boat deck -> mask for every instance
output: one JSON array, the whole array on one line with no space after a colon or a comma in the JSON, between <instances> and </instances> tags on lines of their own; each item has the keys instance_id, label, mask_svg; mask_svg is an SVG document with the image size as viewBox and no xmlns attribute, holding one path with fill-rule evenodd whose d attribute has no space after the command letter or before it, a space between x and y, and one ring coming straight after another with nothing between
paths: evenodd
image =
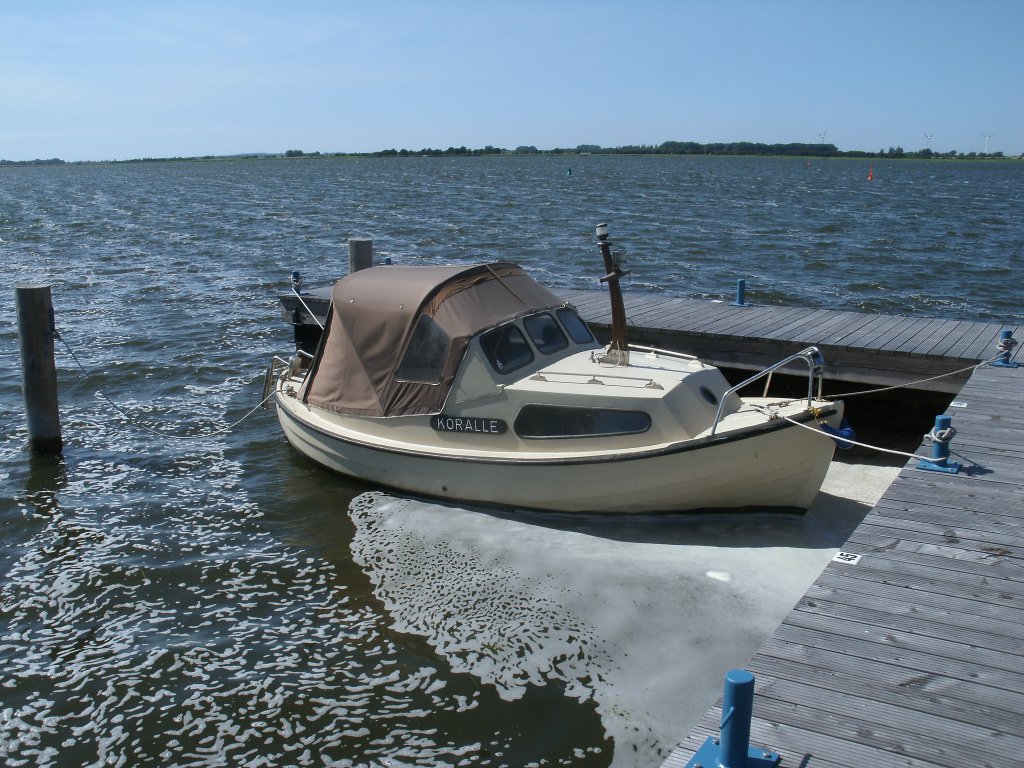
<instances>
[{"instance_id":1,"label":"boat deck","mask_svg":"<svg viewBox=\"0 0 1024 768\"><path fill-rule=\"evenodd\" d=\"M984 366L973 373L948 412L957 430L950 459L964 464L958 475L921 471L911 461L846 543L843 551L862 556L858 563L832 561L784 621L745 667L756 675L751 744L781 753L784 767L831 768L902 766L956 768L966 765L1000 767L1024 764L1024 416L1024 370ZM717 734L721 717L720 700L663 764L663 768L682 768L709 735Z\"/></svg>"}]
</instances>

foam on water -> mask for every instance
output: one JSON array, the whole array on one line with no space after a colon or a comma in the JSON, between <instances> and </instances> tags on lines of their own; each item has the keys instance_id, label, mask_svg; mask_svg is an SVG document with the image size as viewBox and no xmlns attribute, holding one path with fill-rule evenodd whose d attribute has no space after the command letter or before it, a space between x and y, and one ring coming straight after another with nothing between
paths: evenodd
<instances>
[{"instance_id":1,"label":"foam on water","mask_svg":"<svg viewBox=\"0 0 1024 768\"><path fill-rule=\"evenodd\" d=\"M555 680L570 697L593 699L614 745L614 766L651 765L664 758L720 692L722 671L743 664L791 608L898 472L892 468L865 468L835 463L818 501L805 518L721 516L623 519L508 517L370 492L354 500L351 513L357 529L352 541L353 559L367 571L397 630L422 635L456 670L469 672L507 699L521 697L529 686Z\"/></svg>"}]
</instances>

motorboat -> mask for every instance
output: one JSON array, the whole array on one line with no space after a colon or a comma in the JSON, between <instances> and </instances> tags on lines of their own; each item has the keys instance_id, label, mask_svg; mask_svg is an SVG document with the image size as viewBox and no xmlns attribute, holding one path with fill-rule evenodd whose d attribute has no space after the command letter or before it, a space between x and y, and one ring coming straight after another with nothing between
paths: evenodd
<instances>
[{"instance_id":1,"label":"motorboat","mask_svg":"<svg viewBox=\"0 0 1024 768\"><path fill-rule=\"evenodd\" d=\"M354 272L334 283L325 326L315 353L275 359L267 371L267 389L289 443L302 454L324 467L371 484L413 495L472 505L557 512L642 513L720 509L808 508L819 491L836 446L832 436L842 423L843 402L822 400L823 360L816 347L805 348L732 387L719 369L685 353L630 344L620 281L627 273L602 224L596 231L612 308L611 343L601 344L576 310L511 262L448 266L376 266ZM794 365L806 368L807 393L794 399L740 395L740 391Z\"/></svg>"}]
</instances>

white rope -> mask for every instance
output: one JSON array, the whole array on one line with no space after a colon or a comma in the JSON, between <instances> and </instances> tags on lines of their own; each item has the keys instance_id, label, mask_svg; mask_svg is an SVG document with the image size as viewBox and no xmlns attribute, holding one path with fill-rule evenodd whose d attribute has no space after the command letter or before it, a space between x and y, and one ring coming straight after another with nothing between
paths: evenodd
<instances>
[{"instance_id":1,"label":"white rope","mask_svg":"<svg viewBox=\"0 0 1024 768\"><path fill-rule=\"evenodd\" d=\"M238 426L275 396L276 392L273 392L238 420L222 428L196 435L181 435L153 428L141 422L108 397L103 391L97 388L95 393L129 421L139 428L162 437L183 440L193 440L204 439L226 433ZM56 329L54 329L54 336L61 341L87 380L92 378L89 372L80 361L70 345Z\"/></svg>"},{"instance_id":2,"label":"white rope","mask_svg":"<svg viewBox=\"0 0 1024 768\"><path fill-rule=\"evenodd\" d=\"M828 394L825 399L848 399L859 395L874 394L904 388L908 388L947 377L971 371L989 364L999 359L1002 355L998 355L990 359L964 368L907 383L868 390L839 394Z\"/></svg>"},{"instance_id":3,"label":"white rope","mask_svg":"<svg viewBox=\"0 0 1024 768\"><path fill-rule=\"evenodd\" d=\"M836 440L847 444L894 455L931 462L934 460L928 457L923 457L919 455L891 449L884 448L860 442L840 436L834 436L828 433L816 426L813 427L789 417L781 415L774 411L754 406L756 408L767 415L772 414L790 423L810 431L823 437Z\"/></svg>"},{"instance_id":4,"label":"white rope","mask_svg":"<svg viewBox=\"0 0 1024 768\"><path fill-rule=\"evenodd\" d=\"M294 286L293 285L292 290L293 294L297 297L302 305L306 310L314 321L320 328L321 330L325 330L324 325L320 323L315 314L310 309Z\"/></svg>"},{"instance_id":5,"label":"white rope","mask_svg":"<svg viewBox=\"0 0 1024 768\"><path fill-rule=\"evenodd\" d=\"M924 438L933 442L942 444L949 443L956 434L956 429L951 426L946 428L939 430L934 427L929 432L924 435Z\"/></svg>"}]
</instances>

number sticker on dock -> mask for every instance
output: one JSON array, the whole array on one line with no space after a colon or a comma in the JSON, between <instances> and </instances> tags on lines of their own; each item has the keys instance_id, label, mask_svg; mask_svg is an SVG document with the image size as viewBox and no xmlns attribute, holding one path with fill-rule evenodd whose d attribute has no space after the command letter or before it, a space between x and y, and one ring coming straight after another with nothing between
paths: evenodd
<instances>
[{"instance_id":1,"label":"number sticker on dock","mask_svg":"<svg viewBox=\"0 0 1024 768\"><path fill-rule=\"evenodd\" d=\"M838 562L853 565L858 564L861 558L860 554L845 552L840 551L832 558L833 562Z\"/></svg>"}]
</instances>

